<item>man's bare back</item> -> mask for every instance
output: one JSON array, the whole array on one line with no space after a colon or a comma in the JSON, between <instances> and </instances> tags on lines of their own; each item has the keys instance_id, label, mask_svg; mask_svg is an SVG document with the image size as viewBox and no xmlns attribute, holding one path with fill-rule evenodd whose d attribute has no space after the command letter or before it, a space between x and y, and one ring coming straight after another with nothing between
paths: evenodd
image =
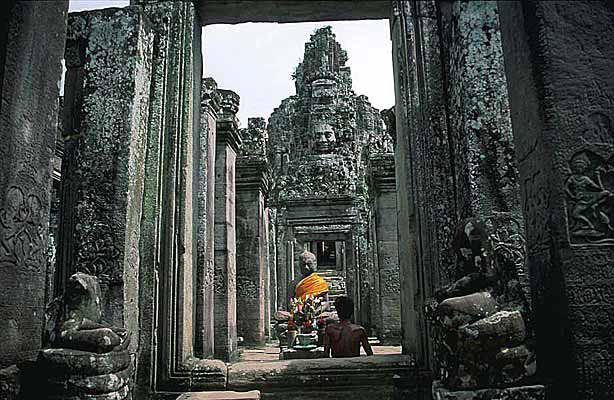
<instances>
[{"instance_id":1,"label":"man's bare back","mask_svg":"<svg viewBox=\"0 0 614 400\"><path fill-rule=\"evenodd\" d=\"M336 358L347 357L355 357L360 356L360 349L361 343L364 348L367 355L372 355L373 353L364 328L359 325L353 324L348 320L341 320L341 322L328 325L325 332L324 343L324 347L325 357L329 357L332 352L332 357Z\"/></svg>"}]
</instances>

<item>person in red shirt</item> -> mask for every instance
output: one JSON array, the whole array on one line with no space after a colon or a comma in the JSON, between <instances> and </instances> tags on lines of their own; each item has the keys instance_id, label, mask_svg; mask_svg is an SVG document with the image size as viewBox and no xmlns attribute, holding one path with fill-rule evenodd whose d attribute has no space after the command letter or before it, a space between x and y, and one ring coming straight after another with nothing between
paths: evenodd
<instances>
[{"instance_id":1,"label":"person in red shirt","mask_svg":"<svg viewBox=\"0 0 614 400\"><path fill-rule=\"evenodd\" d=\"M341 296L336 299L334 303L340 322L330 324L326 327L324 339L324 357L330 357L332 352L332 358L351 357L355 357L360 356L360 346L362 345L367 355L373 355L373 353L365 330L362 326L352 323L350 319L353 313L354 305L352 300L345 296Z\"/></svg>"}]
</instances>

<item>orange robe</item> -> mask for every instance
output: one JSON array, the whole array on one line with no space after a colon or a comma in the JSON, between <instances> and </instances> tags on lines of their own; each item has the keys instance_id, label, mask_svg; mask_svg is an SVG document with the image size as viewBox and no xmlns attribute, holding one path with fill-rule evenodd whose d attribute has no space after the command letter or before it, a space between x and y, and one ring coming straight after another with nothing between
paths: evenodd
<instances>
[{"instance_id":1,"label":"orange robe","mask_svg":"<svg viewBox=\"0 0 614 400\"><path fill-rule=\"evenodd\" d=\"M304 299L308 295L317 296L323 293L328 292L329 288L325 280L320 276L314 272L308 276L304 278L296 285L295 290L295 297L299 297Z\"/></svg>"}]
</instances>

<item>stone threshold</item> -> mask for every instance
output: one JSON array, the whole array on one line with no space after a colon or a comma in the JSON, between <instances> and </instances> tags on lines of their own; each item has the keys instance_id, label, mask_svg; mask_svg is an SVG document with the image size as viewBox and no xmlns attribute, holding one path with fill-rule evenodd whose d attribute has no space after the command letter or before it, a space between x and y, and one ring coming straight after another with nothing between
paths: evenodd
<instances>
[{"instance_id":1,"label":"stone threshold","mask_svg":"<svg viewBox=\"0 0 614 400\"><path fill-rule=\"evenodd\" d=\"M378 355L339 359L288 360L259 362L255 361L238 362L228 365L226 390L240 392L257 390L261 392L261 398L274 400L291 398L295 400L310 399L338 399L348 396L353 400L371 399L382 400L408 398L405 394L411 394L414 399L430 399L432 377L430 372L417 368L411 356L395 354L397 355ZM161 400L175 399L183 393L157 392L155 398Z\"/></svg>"}]
</instances>

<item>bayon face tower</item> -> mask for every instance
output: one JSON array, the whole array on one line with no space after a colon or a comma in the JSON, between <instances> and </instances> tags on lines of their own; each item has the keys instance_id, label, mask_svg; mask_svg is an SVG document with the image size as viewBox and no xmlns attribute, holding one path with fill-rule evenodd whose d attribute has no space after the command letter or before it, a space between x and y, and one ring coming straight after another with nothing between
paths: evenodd
<instances>
[{"instance_id":1,"label":"bayon face tower","mask_svg":"<svg viewBox=\"0 0 614 400\"><path fill-rule=\"evenodd\" d=\"M282 203L286 201L311 198L360 197L365 191L365 168L369 143L380 140L384 134L384 126L378 110L372 107L366 96L358 96L353 92L350 67L346 65L348 56L337 41L331 27L317 29L305 46L304 60L297 67L293 76L295 81L296 95L286 98L270 117L268 129L269 139L269 156L276 180L273 201Z\"/></svg>"}]
</instances>

